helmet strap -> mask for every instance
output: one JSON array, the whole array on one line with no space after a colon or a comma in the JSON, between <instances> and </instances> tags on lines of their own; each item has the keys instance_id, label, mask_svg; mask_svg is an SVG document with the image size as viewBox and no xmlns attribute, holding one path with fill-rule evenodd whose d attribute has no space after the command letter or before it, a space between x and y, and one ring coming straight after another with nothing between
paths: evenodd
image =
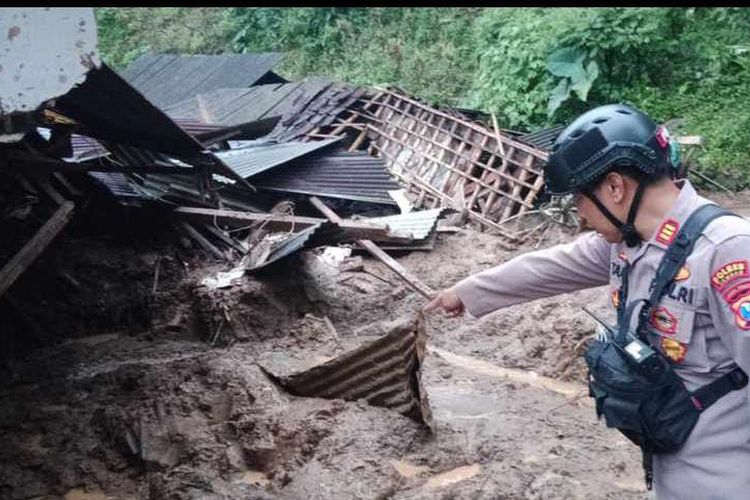
<instances>
[{"instance_id":1,"label":"helmet strap","mask_svg":"<svg viewBox=\"0 0 750 500\"><path fill-rule=\"evenodd\" d=\"M637 232L634 224L637 213L645 186L641 180L638 185L629 209L625 224L612 214L594 194L592 190L584 190L582 193L588 197L600 211L622 234L625 242L628 247L634 247L643 239Z\"/></svg>"}]
</instances>

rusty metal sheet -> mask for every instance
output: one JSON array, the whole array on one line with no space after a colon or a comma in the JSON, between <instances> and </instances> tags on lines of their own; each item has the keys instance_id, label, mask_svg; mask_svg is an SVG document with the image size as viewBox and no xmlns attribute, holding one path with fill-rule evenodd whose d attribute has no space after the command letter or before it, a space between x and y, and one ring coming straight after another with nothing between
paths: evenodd
<instances>
[{"instance_id":1,"label":"rusty metal sheet","mask_svg":"<svg viewBox=\"0 0 750 500\"><path fill-rule=\"evenodd\" d=\"M397 329L386 335L315 367L290 375L274 375L272 367L261 366L269 375L293 395L334 399L357 400L363 399L373 405L393 409L432 429L432 417L427 394L422 384L421 369L424 360L427 334L423 315L420 311L410 330Z\"/></svg>"},{"instance_id":2,"label":"rusty metal sheet","mask_svg":"<svg viewBox=\"0 0 750 500\"><path fill-rule=\"evenodd\" d=\"M90 69L101 65L97 49L97 33L93 8L74 8L27 7L29 8L0 8L0 36L3 41L0 45L0 115L16 112L31 112L46 100L65 94L75 85L83 82Z\"/></svg>"}]
</instances>

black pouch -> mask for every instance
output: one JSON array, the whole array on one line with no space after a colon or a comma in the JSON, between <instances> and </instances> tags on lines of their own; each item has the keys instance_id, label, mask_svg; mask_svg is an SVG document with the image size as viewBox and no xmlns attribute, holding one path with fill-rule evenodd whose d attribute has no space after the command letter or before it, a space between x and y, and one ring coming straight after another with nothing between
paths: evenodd
<instances>
[{"instance_id":1,"label":"black pouch","mask_svg":"<svg viewBox=\"0 0 750 500\"><path fill-rule=\"evenodd\" d=\"M645 451L656 453L674 452L682 446L696 424L700 414L683 383L666 360L659 360L664 363L662 369L654 372L635 365L622 347L612 340L595 340L589 347L584 355L589 371L589 383L590 395L595 398L597 417L603 417L608 428L616 428Z\"/></svg>"}]
</instances>

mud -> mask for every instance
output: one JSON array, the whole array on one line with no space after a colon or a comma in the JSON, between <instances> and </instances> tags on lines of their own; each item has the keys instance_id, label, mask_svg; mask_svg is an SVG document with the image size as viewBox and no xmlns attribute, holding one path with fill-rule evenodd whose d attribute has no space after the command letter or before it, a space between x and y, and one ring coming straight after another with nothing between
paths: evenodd
<instances>
[{"instance_id":1,"label":"mud","mask_svg":"<svg viewBox=\"0 0 750 500\"><path fill-rule=\"evenodd\" d=\"M19 307L29 310L43 336L31 343L17 337L23 325L13 323L14 351L3 352L0 416L0 498L178 498L368 498L481 498L512 499L590 498L646 499L638 449L598 421L583 389L583 365L575 348L592 330L579 304L587 303L607 312L606 295L595 289L509 308L479 320L430 317L428 351L422 377L430 398L436 432L433 436L409 417L363 403L290 396L266 377L257 364L282 359L292 370L309 367L410 322L425 299L406 288L381 263L365 256L363 271L340 272L310 252L265 276L247 276L228 288L214 289L198 285L204 277L228 268L182 246L174 237L131 234L127 245L121 237L104 238L81 231L63 236L13 290ZM450 285L458 279L532 249L540 239L533 237L523 248L511 249L496 236L467 229L455 234L440 234L435 250L398 256L400 263L435 289ZM558 380L564 390L509 375L508 368ZM554 227L539 244L541 248L573 237L572 232ZM66 272L82 286L77 294L46 278Z\"/></svg>"}]
</instances>

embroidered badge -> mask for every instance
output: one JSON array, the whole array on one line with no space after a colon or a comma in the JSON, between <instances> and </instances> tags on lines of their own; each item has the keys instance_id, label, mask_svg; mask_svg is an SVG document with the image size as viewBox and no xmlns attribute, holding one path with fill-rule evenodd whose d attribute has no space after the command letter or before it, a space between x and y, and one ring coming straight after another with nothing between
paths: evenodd
<instances>
[{"instance_id":1,"label":"embroidered badge","mask_svg":"<svg viewBox=\"0 0 750 500\"><path fill-rule=\"evenodd\" d=\"M651 314L650 322L655 329L666 334L674 334L677 328L678 322L674 315L672 315L665 307L659 307Z\"/></svg>"},{"instance_id":2,"label":"embroidered badge","mask_svg":"<svg viewBox=\"0 0 750 500\"><path fill-rule=\"evenodd\" d=\"M717 289L721 289L729 283L741 277L748 277L748 262L745 260L738 260L725 264L714 273L711 278L712 286Z\"/></svg>"},{"instance_id":3,"label":"embroidered badge","mask_svg":"<svg viewBox=\"0 0 750 500\"><path fill-rule=\"evenodd\" d=\"M620 302L619 293L619 289L616 289L611 292L611 301L613 305L616 309L619 308Z\"/></svg>"},{"instance_id":4,"label":"embroidered badge","mask_svg":"<svg viewBox=\"0 0 750 500\"><path fill-rule=\"evenodd\" d=\"M676 235L679 228L679 223L673 219L669 219L663 223L657 232L656 241L666 246L667 246L672 242Z\"/></svg>"},{"instance_id":5,"label":"embroidered badge","mask_svg":"<svg viewBox=\"0 0 750 500\"><path fill-rule=\"evenodd\" d=\"M743 330L750 330L750 295L746 295L732 304L732 309L735 313L736 324Z\"/></svg>"},{"instance_id":6,"label":"embroidered badge","mask_svg":"<svg viewBox=\"0 0 750 500\"><path fill-rule=\"evenodd\" d=\"M730 306L739 300L746 296L750 296L750 280L743 280L739 282L734 284L722 291L722 295L725 300Z\"/></svg>"},{"instance_id":7,"label":"embroidered badge","mask_svg":"<svg viewBox=\"0 0 750 500\"><path fill-rule=\"evenodd\" d=\"M673 362L678 363L682 362L685 358L687 352L687 348L685 344L683 344L676 340L671 338L661 338L661 347L664 355L671 359Z\"/></svg>"},{"instance_id":8,"label":"embroidered badge","mask_svg":"<svg viewBox=\"0 0 750 500\"><path fill-rule=\"evenodd\" d=\"M691 274L689 269L686 264L685 266L681 267L674 279L676 281L683 281L689 278Z\"/></svg>"}]
</instances>

